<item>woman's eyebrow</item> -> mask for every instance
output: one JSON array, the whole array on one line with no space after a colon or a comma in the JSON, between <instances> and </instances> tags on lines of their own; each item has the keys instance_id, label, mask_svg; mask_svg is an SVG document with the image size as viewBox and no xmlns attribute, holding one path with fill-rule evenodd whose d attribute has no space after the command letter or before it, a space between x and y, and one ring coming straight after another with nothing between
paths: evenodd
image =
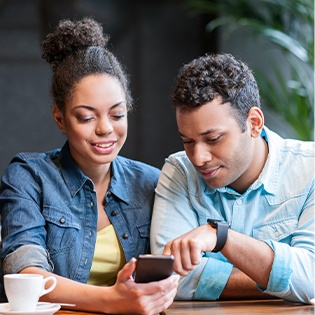
<instances>
[{"instance_id":1,"label":"woman's eyebrow","mask_svg":"<svg viewBox=\"0 0 315 315\"><path fill-rule=\"evenodd\" d=\"M93 111L96 110L93 106L82 104L75 106L73 109L83 108L89 110ZM124 103L125 103L125 101L121 101L111 106L110 109L113 109L119 106Z\"/></svg>"}]
</instances>

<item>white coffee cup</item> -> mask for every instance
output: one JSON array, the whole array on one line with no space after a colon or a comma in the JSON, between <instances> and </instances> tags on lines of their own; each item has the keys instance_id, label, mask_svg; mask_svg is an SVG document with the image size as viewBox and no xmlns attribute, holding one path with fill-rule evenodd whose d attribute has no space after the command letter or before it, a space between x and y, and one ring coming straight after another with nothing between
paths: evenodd
<instances>
[{"instance_id":1,"label":"white coffee cup","mask_svg":"<svg viewBox=\"0 0 315 315\"><path fill-rule=\"evenodd\" d=\"M10 305L11 311L23 311L28 312L35 311L38 302L40 297L52 291L56 286L57 280L54 276L50 276L45 278L41 275L37 274L8 274L4 276L4 285L5 291L8 301ZM52 282L49 288L45 289L45 285L48 281Z\"/></svg>"}]
</instances>

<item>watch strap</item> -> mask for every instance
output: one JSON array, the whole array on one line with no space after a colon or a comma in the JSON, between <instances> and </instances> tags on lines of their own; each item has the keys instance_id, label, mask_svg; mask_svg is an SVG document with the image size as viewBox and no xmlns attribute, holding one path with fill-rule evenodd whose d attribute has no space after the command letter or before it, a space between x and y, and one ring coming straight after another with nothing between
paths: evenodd
<instances>
[{"instance_id":1,"label":"watch strap","mask_svg":"<svg viewBox=\"0 0 315 315\"><path fill-rule=\"evenodd\" d=\"M221 221L209 219L207 221L212 227L216 229L217 239L216 245L212 251L213 252L218 252L222 250L222 249L225 245L227 238L228 233L229 225L228 223L224 221Z\"/></svg>"}]
</instances>

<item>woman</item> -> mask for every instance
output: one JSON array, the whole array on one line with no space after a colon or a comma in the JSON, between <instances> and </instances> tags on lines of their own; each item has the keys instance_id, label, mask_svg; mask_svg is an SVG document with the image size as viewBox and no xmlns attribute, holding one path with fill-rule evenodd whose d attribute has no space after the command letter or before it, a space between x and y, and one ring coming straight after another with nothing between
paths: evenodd
<instances>
[{"instance_id":1,"label":"woman","mask_svg":"<svg viewBox=\"0 0 315 315\"><path fill-rule=\"evenodd\" d=\"M132 275L135 269L137 255L149 252L149 229L155 188L159 174L158 169L145 164L117 156L127 137L127 114L132 106L132 100L128 87L128 81L117 59L105 48L108 38L103 35L102 27L95 20L86 18L76 22L65 20L42 42L43 58L50 63L53 71L52 92L54 101L53 112L54 120L67 139L63 148L46 153L21 153L14 158L2 177L0 200L2 227L2 256L4 273L39 273L45 276L55 274L58 282L56 289L42 299L49 302L74 303L78 310L112 313L127 313L156 314L170 305L176 293L178 277L172 276L164 280L147 284L138 284L133 281Z\"/></svg>"}]
</instances>

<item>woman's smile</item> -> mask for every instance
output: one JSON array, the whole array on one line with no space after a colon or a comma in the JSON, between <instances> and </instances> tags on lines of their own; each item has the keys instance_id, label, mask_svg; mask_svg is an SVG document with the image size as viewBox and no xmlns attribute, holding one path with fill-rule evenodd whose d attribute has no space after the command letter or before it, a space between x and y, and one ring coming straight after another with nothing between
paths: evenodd
<instances>
[{"instance_id":1,"label":"woman's smile","mask_svg":"<svg viewBox=\"0 0 315 315\"><path fill-rule=\"evenodd\" d=\"M99 142L95 143L91 143L92 148L98 153L103 154L111 154L115 148L116 146L117 141L113 140L114 141Z\"/></svg>"}]
</instances>

